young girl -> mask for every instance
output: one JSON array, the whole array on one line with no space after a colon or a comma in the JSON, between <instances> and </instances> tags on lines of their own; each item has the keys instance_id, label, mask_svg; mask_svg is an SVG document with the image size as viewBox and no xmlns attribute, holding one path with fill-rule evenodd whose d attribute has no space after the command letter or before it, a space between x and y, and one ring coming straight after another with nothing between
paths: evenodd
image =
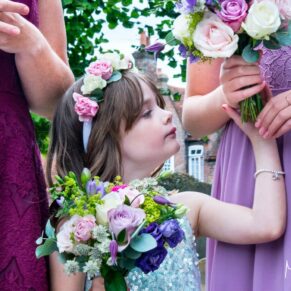
<instances>
[{"instance_id":1,"label":"young girl","mask_svg":"<svg viewBox=\"0 0 291 291\"><path fill-rule=\"evenodd\" d=\"M91 95L85 90L88 83L88 77L79 79L67 92L59 105L53 122L51 146L48 158L48 178L51 183L52 159L56 160L56 170L59 175L65 175L70 171L74 171L78 177L84 167L89 168L93 175L98 175L103 180L111 180L118 175L122 175L124 183L128 183L134 179L141 179L149 176L166 160L178 151L179 147L175 133L176 129L172 122L172 113L164 109L164 102L155 85L147 78L131 70L120 70L120 79L106 83L101 93L98 112L92 108L94 117L90 128L90 120L82 117L80 123L80 112L77 97L85 93L88 98L96 97L96 89ZM223 106L225 110L249 137L255 153L257 170L255 174L256 184L253 209L221 202L201 193L187 192L176 194L170 198L175 202L183 203L189 207L188 220L184 219L182 223L186 236L185 241L169 252L165 260L158 270L146 275L136 268L127 277L129 290L200 290L199 272L197 265L197 258L192 234L208 236L230 243L242 244L253 243L261 243L276 239L282 235L285 227L285 215L286 215L284 182L276 142L261 139L255 128L248 124L242 125L236 112L227 106ZM82 275L67 277L57 261L56 256L51 257L52 290L84 290L84 279ZM94 284L98 285L101 281L96 280Z\"/></svg>"}]
</instances>

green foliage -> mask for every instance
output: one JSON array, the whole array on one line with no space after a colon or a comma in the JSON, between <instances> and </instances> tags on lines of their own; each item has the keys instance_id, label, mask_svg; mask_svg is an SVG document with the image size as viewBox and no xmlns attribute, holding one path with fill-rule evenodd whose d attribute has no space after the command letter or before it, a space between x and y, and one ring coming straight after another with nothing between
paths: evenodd
<instances>
[{"instance_id":1,"label":"green foliage","mask_svg":"<svg viewBox=\"0 0 291 291\"><path fill-rule=\"evenodd\" d=\"M40 116L34 113L31 113L31 116L34 124L35 130L36 138L40 151L42 154L46 154L48 149L49 143L49 135L50 123L47 119Z\"/></svg>"},{"instance_id":2,"label":"green foliage","mask_svg":"<svg viewBox=\"0 0 291 291\"><path fill-rule=\"evenodd\" d=\"M173 173L166 175L159 178L159 184L164 187L169 191L176 189L180 191L194 191L201 192L206 194L210 194L211 190L211 185L207 183L200 182L196 179L192 177L187 174L181 173Z\"/></svg>"}]
</instances>

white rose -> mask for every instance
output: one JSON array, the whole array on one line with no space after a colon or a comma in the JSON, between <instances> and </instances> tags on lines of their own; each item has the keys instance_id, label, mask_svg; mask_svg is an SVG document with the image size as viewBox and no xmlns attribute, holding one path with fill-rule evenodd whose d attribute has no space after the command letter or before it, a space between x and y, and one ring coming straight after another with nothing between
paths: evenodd
<instances>
[{"instance_id":1,"label":"white rose","mask_svg":"<svg viewBox=\"0 0 291 291\"><path fill-rule=\"evenodd\" d=\"M204 16L201 22L199 22L197 26L193 35L193 39L195 47L202 52L203 55L207 57L217 58L221 58L228 57L232 56L238 47L238 35L235 34L231 27L222 22L222 21L216 14L209 12L204 14Z\"/></svg>"},{"instance_id":2,"label":"white rose","mask_svg":"<svg viewBox=\"0 0 291 291\"><path fill-rule=\"evenodd\" d=\"M74 247L73 241L71 239L71 234L74 233L75 224L80 217L81 216L75 215L74 215L60 227L60 230L57 235L57 246L60 253L66 252L69 253L73 253Z\"/></svg>"},{"instance_id":3,"label":"white rose","mask_svg":"<svg viewBox=\"0 0 291 291\"><path fill-rule=\"evenodd\" d=\"M255 39L268 39L269 35L277 31L281 24L280 16L279 11L277 5L270 1L266 0L261 2L255 2L250 8L247 16L245 20L242 24L243 29L247 32L248 35Z\"/></svg>"},{"instance_id":4,"label":"white rose","mask_svg":"<svg viewBox=\"0 0 291 291\"><path fill-rule=\"evenodd\" d=\"M186 38L191 38L191 36L189 30L189 22L188 17L182 14L177 18L175 20L173 24L173 34L176 39L182 42Z\"/></svg>"},{"instance_id":5,"label":"white rose","mask_svg":"<svg viewBox=\"0 0 291 291\"><path fill-rule=\"evenodd\" d=\"M112 53L107 53L103 55L102 55L100 59L105 60L107 60L111 62L113 69L114 70L120 70L120 55L114 52Z\"/></svg>"},{"instance_id":6,"label":"white rose","mask_svg":"<svg viewBox=\"0 0 291 291\"><path fill-rule=\"evenodd\" d=\"M123 203L123 201L120 196L117 192L113 192L106 194L102 199L104 202L105 203L101 205L99 204L96 205L96 220L97 224L106 225L108 224L108 221L107 212L112 209L117 207Z\"/></svg>"},{"instance_id":7,"label":"white rose","mask_svg":"<svg viewBox=\"0 0 291 291\"><path fill-rule=\"evenodd\" d=\"M291 0L269 0L275 3L279 9L280 14L283 19L290 20L291 18ZM261 0L257 2L261 2L266 0Z\"/></svg>"},{"instance_id":8,"label":"white rose","mask_svg":"<svg viewBox=\"0 0 291 291\"><path fill-rule=\"evenodd\" d=\"M100 76L90 75L86 75L84 78L83 83L83 87L82 85L81 90L84 95L92 93L96 88L103 89L105 86L106 88L107 82Z\"/></svg>"}]
</instances>

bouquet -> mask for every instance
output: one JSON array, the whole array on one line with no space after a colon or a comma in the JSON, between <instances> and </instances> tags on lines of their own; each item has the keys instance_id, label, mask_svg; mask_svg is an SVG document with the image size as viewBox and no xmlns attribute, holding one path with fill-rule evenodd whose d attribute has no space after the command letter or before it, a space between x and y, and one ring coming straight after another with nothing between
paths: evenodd
<instances>
[{"instance_id":1,"label":"bouquet","mask_svg":"<svg viewBox=\"0 0 291 291\"><path fill-rule=\"evenodd\" d=\"M241 55L245 61L252 63L258 61L260 56L258 49L263 46L268 49L277 49L283 46L287 46L291 45L291 28L290 24L291 14L291 0L256 0L252 1L244 0L180 0L175 2L180 15L174 20L173 29L165 38L166 42L170 45L179 45L179 51L183 57L189 57L191 63L200 60L204 61L214 58L225 58L230 57L235 54ZM262 108L262 101L260 96L253 96L241 102L240 107L241 114L243 122L250 121L255 121L258 114ZM146 49L156 53L164 48L164 44L160 43L156 43Z\"/></svg>"},{"instance_id":2,"label":"bouquet","mask_svg":"<svg viewBox=\"0 0 291 291\"><path fill-rule=\"evenodd\" d=\"M184 238L184 233L177 219L183 217L187 211L186 206L171 203L165 196L167 191L158 185L157 180L152 178L134 181L128 185L123 184L120 177L116 177L113 182L103 182L96 176L92 178L89 169L84 169L79 181L73 171L63 178L56 176L56 182L50 190L53 200L52 205L58 206L54 216L60 224L56 230L52 225L51 221L47 222L45 233L37 241L36 257L41 257L57 251L67 274L73 274L77 272L85 272L90 279L100 275L104 278L106 290L123 291L127 290L125 277L132 268L137 267L146 273L156 270L166 257L168 247L175 248Z\"/></svg>"}]
</instances>

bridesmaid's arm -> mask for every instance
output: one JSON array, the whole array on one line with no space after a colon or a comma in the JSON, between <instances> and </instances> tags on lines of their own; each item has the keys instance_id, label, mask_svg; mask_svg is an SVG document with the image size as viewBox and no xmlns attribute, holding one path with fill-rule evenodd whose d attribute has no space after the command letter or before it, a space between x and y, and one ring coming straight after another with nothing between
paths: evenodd
<instances>
[{"instance_id":1,"label":"bridesmaid's arm","mask_svg":"<svg viewBox=\"0 0 291 291\"><path fill-rule=\"evenodd\" d=\"M279 180L272 180L272 173L262 172L256 178L253 206L252 208L232 204L220 201L206 195L200 193L186 192L175 195L170 198L175 202L182 202L190 208L189 217L191 223L196 234L211 237L224 242L239 244L243 244L262 243L277 239L283 234L286 224L286 194L283 175ZM228 113L240 127L249 137L253 146L257 170L264 169L282 171L277 145L275 140L265 140L260 137L256 129L251 124L241 124L239 116L231 109L227 108ZM245 179L242 175L241 179Z\"/></svg>"},{"instance_id":2,"label":"bridesmaid's arm","mask_svg":"<svg viewBox=\"0 0 291 291\"><path fill-rule=\"evenodd\" d=\"M39 3L39 30L19 15L15 15L14 19L12 20L15 25L21 28L20 33L11 40L9 49L15 54L16 63L24 91L26 95L31 109L41 115L51 118L57 103L59 99L74 80L73 75L68 65L66 46L66 36L61 4L61 0L40 0Z\"/></svg>"}]
</instances>

